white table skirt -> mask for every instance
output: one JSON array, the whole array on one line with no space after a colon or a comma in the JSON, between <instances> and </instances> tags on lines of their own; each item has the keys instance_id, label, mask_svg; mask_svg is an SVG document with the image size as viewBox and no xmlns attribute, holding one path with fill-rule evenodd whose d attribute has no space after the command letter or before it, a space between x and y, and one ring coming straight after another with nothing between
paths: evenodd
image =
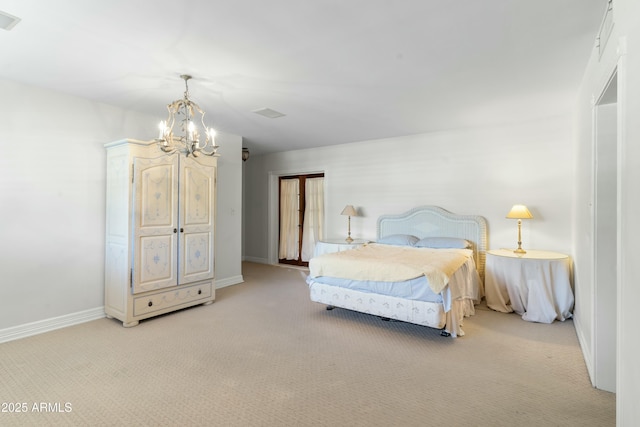
<instances>
[{"instance_id":1,"label":"white table skirt","mask_svg":"<svg viewBox=\"0 0 640 427\"><path fill-rule=\"evenodd\" d=\"M567 255L542 251L529 251L523 256L516 256L511 250L494 250L487 253L486 264L485 293L488 307L494 310L504 312L515 312L521 315L524 320L545 323L551 323L555 320L563 321L572 317L574 298L571 286L571 260Z\"/></svg>"}]
</instances>

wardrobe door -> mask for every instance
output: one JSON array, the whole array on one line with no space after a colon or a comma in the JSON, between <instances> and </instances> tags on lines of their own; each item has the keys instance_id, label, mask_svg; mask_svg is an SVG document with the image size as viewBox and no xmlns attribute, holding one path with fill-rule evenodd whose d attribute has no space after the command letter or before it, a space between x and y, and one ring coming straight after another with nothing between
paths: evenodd
<instances>
[{"instance_id":1,"label":"wardrobe door","mask_svg":"<svg viewBox=\"0 0 640 427\"><path fill-rule=\"evenodd\" d=\"M178 156L165 156L155 159L134 158L133 209L133 251L134 257L131 277L133 294L177 285L177 266L178 188L177 184L178 174Z\"/></svg>"},{"instance_id":2,"label":"wardrobe door","mask_svg":"<svg viewBox=\"0 0 640 427\"><path fill-rule=\"evenodd\" d=\"M201 280L214 278L214 231L215 197L214 193L216 172L216 167L199 163L198 159L188 157L180 159L179 209L179 244L178 262L179 285Z\"/></svg>"}]
</instances>

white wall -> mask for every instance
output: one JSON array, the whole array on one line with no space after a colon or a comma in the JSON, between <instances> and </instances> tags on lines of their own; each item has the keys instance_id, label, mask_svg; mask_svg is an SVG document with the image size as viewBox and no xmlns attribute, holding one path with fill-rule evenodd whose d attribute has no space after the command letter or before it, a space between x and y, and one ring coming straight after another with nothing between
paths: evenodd
<instances>
[{"instance_id":1,"label":"white wall","mask_svg":"<svg viewBox=\"0 0 640 427\"><path fill-rule=\"evenodd\" d=\"M104 303L105 149L103 143L125 138L150 139L157 126L157 118L70 96L0 79L0 118L0 242L0 338L7 329L31 323L87 311L99 312ZM241 138L224 134L221 141L223 157L218 172L218 238L216 242L218 279L227 284L241 279L240 261L241 161ZM234 243L222 246L221 237Z\"/></svg>"},{"instance_id":2,"label":"white wall","mask_svg":"<svg viewBox=\"0 0 640 427\"><path fill-rule=\"evenodd\" d=\"M637 187L640 182L640 28L637 21L640 14L640 3L636 0L617 0L615 4L619 11L616 15L617 24L626 38L627 53L622 85L624 112L622 127L623 141L621 145L620 178L621 183L620 192L620 252L619 269L620 281L618 295L619 314L618 319L618 341L617 418L619 426L631 426L640 424L640 363L640 342L636 325L638 317L637 304L640 299L640 287L637 260L637 243L640 237L640 222L637 217L640 210L640 192Z\"/></svg>"},{"instance_id":3,"label":"white wall","mask_svg":"<svg viewBox=\"0 0 640 427\"><path fill-rule=\"evenodd\" d=\"M377 217L382 214L400 213L420 205L436 205L458 214L479 214L488 220L490 231L490 248L515 247L517 240L517 223L504 217L514 203L525 203L533 213L535 219L523 222L523 248L544 249L570 253L572 248L571 233L571 216L573 183L571 117L565 116L515 125L424 134L252 157L245 166L245 259L261 262L269 262L269 227L278 220L269 216L269 194L276 195L272 185L278 175L288 173L324 171L325 175L327 237L345 237L347 230L347 220L339 214L346 204L352 204L362 212L362 216L351 219L352 237L375 239Z\"/></svg>"},{"instance_id":4,"label":"white wall","mask_svg":"<svg viewBox=\"0 0 640 427\"><path fill-rule=\"evenodd\" d=\"M640 399L640 342L636 326L637 320L637 303L640 299L636 255L637 242L640 235L640 223L637 219L637 213L640 209L640 193L637 187L640 182L640 104L640 29L637 20L640 15L640 3L636 0L614 0L613 4L614 28L602 56L594 49L586 70L577 103L576 128L576 163L577 167L575 220L576 286L576 299L575 322L588 366L592 366L593 360L594 332L593 328L594 316L593 309L594 281L592 265L593 237L593 103L601 93L607 81L617 66L618 73L618 221L618 264L617 303L618 307L617 330L617 378L616 382L617 426L636 426L640 420L640 406L636 404Z\"/></svg>"},{"instance_id":5,"label":"white wall","mask_svg":"<svg viewBox=\"0 0 640 427\"><path fill-rule=\"evenodd\" d=\"M241 157L242 145L242 137L235 135L218 132L215 143L220 146L219 151L217 185L217 192L215 265L216 287L218 288L239 283L243 281L241 264L242 260L242 240L241 236L242 224L242 161Z\"/></svg>"}]
</instances>

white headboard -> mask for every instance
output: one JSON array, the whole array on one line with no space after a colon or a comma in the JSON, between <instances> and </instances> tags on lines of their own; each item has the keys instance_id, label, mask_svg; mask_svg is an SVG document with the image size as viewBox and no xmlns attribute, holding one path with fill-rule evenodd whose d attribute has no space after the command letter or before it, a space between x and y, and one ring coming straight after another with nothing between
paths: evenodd
<instances>
[{"instance_id":1,"label":"white headboard","mask_svg":"<svg viewBox=\"0 0 640 427\"><path fill-rule=\"evenodd\" d=\"M429 237L448 237L463 238L473 243L474 259L480 276L484 281L484 275L487 244L487 224L484 217L472 215L457 215L436 206L421 206L399 215L383 215L378 218L377 225L377 238L395 234L410 234L420 238Z\"/></svg>"}]
</instances>

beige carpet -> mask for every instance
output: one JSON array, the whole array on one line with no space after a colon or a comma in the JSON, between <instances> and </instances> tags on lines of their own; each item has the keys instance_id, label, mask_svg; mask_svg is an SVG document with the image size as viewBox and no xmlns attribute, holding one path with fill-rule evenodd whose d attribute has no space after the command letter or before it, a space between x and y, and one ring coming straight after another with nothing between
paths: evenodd
<instances>
[{"instance_id":1,"label":"beige carpet","mask_svg":"<svg viewBox=\"0 0 640 427\"><path fill-rule=\"evenodd\" d=\"M322 305L309 301L308 290L300 270L247 263L243 264L245 283L218 290L216 302L141 322L137 327L125 329L116 320L103 319L37 336L0 344L0 394L5 411L25 402L26 413L0 413L0 425L161 426L310 426L314 425L377 426L615 426L615 395L591 387L571 321L549 325L524 322L519 316L497 313L482 307L465 324L466 337L455 339L441 337L437 330L399 322L384 322L377 318L340 309L326 311Z\"/></svg>"}]
</instances>

